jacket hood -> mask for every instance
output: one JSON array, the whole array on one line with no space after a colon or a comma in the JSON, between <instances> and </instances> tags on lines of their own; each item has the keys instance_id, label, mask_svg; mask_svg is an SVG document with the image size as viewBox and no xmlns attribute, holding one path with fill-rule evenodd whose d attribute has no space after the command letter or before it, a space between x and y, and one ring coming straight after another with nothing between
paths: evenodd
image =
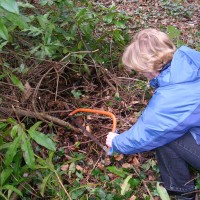
<instances>
[{"instance_id":1,"label":"jacket hood","mask_svg":"<svg viewBox=\"0 0 200 200\"><path fill-rule=\"evenodd\" d=\"M158 76L150 81L150 85L155 88L169 85L181 83L194 81L198 79L200 79L200 52L194 50L188 47L184 46L180 47L182 48L177 49L177 50L174 54L172 61L166 66L164 68Z\"/></svg>"}]
</instances>

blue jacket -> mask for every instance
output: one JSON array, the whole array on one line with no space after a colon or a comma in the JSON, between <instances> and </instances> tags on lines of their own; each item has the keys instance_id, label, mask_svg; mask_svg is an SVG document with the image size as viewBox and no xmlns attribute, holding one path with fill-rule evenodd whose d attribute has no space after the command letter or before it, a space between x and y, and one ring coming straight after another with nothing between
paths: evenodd
<instances>
[{"instance_id":1,"label":"blue jacket","mask_svg":"<svg viewBox=\"0 0 200 200\"><path fill-rule=\"evenodd\" d=\"M182 136L189 131L190 131L198 144L200 144L200 53L185 46L183 46L176 51L170 64L155 78L150 81L150 85L156 88L153 96L137 122L128 130L120 134L113 139L112 144L113 150L116 152L126 154L132 154L151 150L171 142Z\"/></svg>"}]
</instances>

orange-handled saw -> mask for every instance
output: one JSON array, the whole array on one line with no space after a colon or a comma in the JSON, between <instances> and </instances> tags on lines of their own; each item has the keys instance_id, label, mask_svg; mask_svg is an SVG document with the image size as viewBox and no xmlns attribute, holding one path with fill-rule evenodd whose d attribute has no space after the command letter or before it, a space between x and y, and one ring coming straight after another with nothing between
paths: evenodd
<instances>
[{"instance_id":1,"label":"orange-handled saw","mask_svg":"<svg viewBox=\"0 0 200 200\"><path fill-rule=\"evenodd\" d=\"M106 111L93 109L84 108L81 108L77 109L73 111L69 114L70 118L84 133L89 137L99 146L107 153L109 152L109 148L108 148L100 143L97 139L82 126L72 117L73 115L79 112L83 112L99 114L105 115L111 118L112 118L113 123L112 126L112 132L115 132L116 128L116 119L115 115L110 112Z\"/></svg>"}]
</instances>

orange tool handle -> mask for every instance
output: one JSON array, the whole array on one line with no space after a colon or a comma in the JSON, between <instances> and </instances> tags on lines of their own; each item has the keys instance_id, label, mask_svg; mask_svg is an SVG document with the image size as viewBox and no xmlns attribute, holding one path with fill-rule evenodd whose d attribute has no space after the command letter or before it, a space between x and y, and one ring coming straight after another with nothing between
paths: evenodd
<instances>
[{"instance_id":1,"label":"orange tool handle","mask_svg":"<svg viewBox=\"0 0 200 200\"><path fill-rule=\"evenodd\" d=\"M73 111L69 114L71 116L79 112L86 112L98 114L102 114L110 117L111 119L112 117L113 123L112 128L112 132L114 133L116 129L116 119L115 115L108 111L99 110L93 109L83 108L79 108Z\"/></svg>"}]
</instances>

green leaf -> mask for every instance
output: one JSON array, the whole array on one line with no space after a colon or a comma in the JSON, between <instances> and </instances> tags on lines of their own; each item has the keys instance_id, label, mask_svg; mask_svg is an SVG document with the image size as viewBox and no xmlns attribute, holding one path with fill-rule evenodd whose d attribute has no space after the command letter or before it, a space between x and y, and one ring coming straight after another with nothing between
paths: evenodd
<instances>
[{"instance_id":1,"label":"green leaf","mask_svg":"<svg viewBox=\"0 0 200 200\"><path fill-rule=\"evenodd\" d=\"M161 199L164 200L170 200L170 198L168 194L166 189L162 186L161 186L159 182L157 182L157 190Z\"/></svg>"},{"instance_id":2,"label":"green leaf","mask_svg":"<svg viewBox=\"0 0 200 200\"><path fill-rule=\"evenodd\" d=\"M83 20L83 18L87 12L86 8L83 8L79 10L76 15L75 18L77 18L78 22L80 20Z\"/></svg>"},{"instance_id":3,"label":"green leaf","mask_svg":"<svg viewBox=\"0 0 200 200\"><path fill-rule=\"evenodd\" d=\"M0 76L0 80L1 80L8 76L8 75L9 74L5 73L1 75ZM6 40L5 42L1 43L0 46L0 51L1 51L3 46L4 46L8 43ZM4 45L4 44L5 44L5 45Z\"/></svg>"},{"instance_id":4,"label":"green leaf","mask_svg":"<svg viewBox=\"0 0 200 200\"><path fill-rule=\"evenodd\" d=\"M141 180L136 178L131 178L129 181L129 183L132 189L133 189L137 186L141 184Z\"/></svg>"},{"instance_id":5,"label":"green leaf","mask_svg":"<svg viewBox=\"0 0 200 200\"><path fill-rule=\"evenodd\" d=\"M116 20L115 22L114 20L114 24L119 28L123 28L122 29L126 28L125 23L122 21L120 21Z\"/></svg>"},{"instance_id":6,"label":"green leaf","mask_svg":"<svg viewBox=\"0 0 200 200\"><path fill-rule=\"evenodd\" d=\"M18 27L22 30L29 27L25 19L28 19L22 16L11 13L7 13L5 17L6 17L7 21L8 20L14 25ZM14 28L12 25L12 29Z\"/></svg>"},{"instance_id":7,"label":"green leaf","mask_svg":"<svg viewBox=\"0 0 200 200\"><path fill-rule=\"evenodd\" d=\"M168 34L171 39L173 39L179 37L181 32L180 30L173 26L168 26L167 29Z\"/></svg>"},{"instance_id":8,"label":"green leaf","mask_svg":"<svg viewBox=\"0 0 200 200\"><path fill-rule=\"evenodd\" d=\"M124 38L119 30L115 30L113 34L113 37L116 42L120 42L120 43L124 44Z\"/></svg>"},{"instance_id":9,"label":"green leaf","mask_svg":"<svg viewBox=\"0 0 200 200\"><path fill-rule=\"evenodd\" d=\"M130 188L130 184L128 183L129 181L132 177L132 175L131 175L127 176L127 177L124 181L121 187L121 195L125 195L125 194Z\"/></svg>"},{"instance_id":10,"label":"green leaf","mask_svg":"<svg viewBox=\"0 0 200 200\"><path fill-rule=\"evenodd\" d=\"M13 119L13 118L9 118L8 117L7 122L15 125L16 124L17 124L16 120Z\"/></svg>"},{"instance_id":11,"label":"green leaf","mask_svg":"<svg viewBox=\"0 0 200 200\"><path fill-rule=\"evenodd\" d=\"M0 131L7 127L8 124L3 122L0 122Z\"/></svg>"},{"instance_id":12,"label":"green leaf","mask_svg":"<svg viewBox=\"0 0 200 200\"><path fill-rule=\"evenodd\" d=\"M1 188L5 189L10 190L16 193L20 196L23 196L20 190L19 190L15 187L12 185L6 185Z\"/></svg>"},{"instance_id":13,"label":"green leaf","mask_svg":"<svg viewBox=\"0 0 200 200\"><path fill-rule=\"evenodd\" d=\"M16 0L1 0L0 2L0 6L4 8L6 10L13 13L18 14L19 14L19 10Z\"/></svg>"},{"instance_id":14,"label":"green leaf","mask_svg":"<svg viewBox=\"0 0 200 200\"><path fill-rule=\"evenodd\" d=\"M33 140L34 140L39 144L45 147L50 150L55 151L56 151L56 146L54 142L46 135L42 133L35 130L29 129L28 132Z\"/></svg>"},{"instance_id":15,"label":"green leaf","mask_svg":"<svg viewBox=\"0 0 200 200\"><path fill-rule=\"evenodd\" d=\"M46 176L43 180L40 186L39 187L41 196L44 197L44 194L45 190L48 180L51 175L52 174L50 174Z\"/></svg>"},{"instance_id":16,"label":"green leaf","mask_svg":"<svg viewBox=\"0 0 200 200\"><path fill-rule=\"evenodd\" d=\"M74 162L72 162L69 167L69 170L68 175L70 179L71 177L71 176L74 172L75 174L76 168L76 167Z\"/></svg>"},{"instance_id":17,"label":"green leaf","mask_svg":"<svg viewBox=\"0 0 200 200\"><path fill-rule=\"evenodd\" d=\"M86 188L78 188L74 191L70 192L70 195L73 200L80 199L83 195L83 194L86 190Z\"/></svg>"},{"instance_id":18,"label":"green leaf","mask_svg":"<svg viewBox=\"0 0 200 200\"><path fill-rule=\"evenodd\" d=\"M106 168L108 169L108 170L113 173L119 176L124 178L127 174L130 174L126 172L121 169L119 169L114 166L110 166Z\"/></svg>"},{"instance_id":19,"label":"green leaf","mask_svg":"<svg viewBox=\"0 0 200 200\"><path fill-rule=\"evenodd\" d=\"M13 159L17 152L17 150L20 144L21 139L20 137L16 137L15 139L9 147L5 155L5 165L8 166L13 160Z\"/></svg>"},{"instance_id":20,"label":"green leaf","mask_svg":"<svg viewBox=\"0 0 200 200\"><path fill-rule=\"evenodd\" d=\"M80 98L82 94L80 90L72 90L71 92L76 99L80 99Z\"/></svg>"},{"instance_id":21,"label":"green leaf","mask_svg":"<svg viewBox=\"0 0 200 200\"><path fill-rule=\"evenodd\" d=\"M23 156L27 165L32 169L36 168L35 167L35 162L34 153L31 145L30 140L23 131L22 138L22 142L21 147L23 152Z\"/></svg>"},{"instance_id":22,"label":"green leaf","mask_svg":"<svg viewBox=\"0 0 200 200\"><path fill-rule=\"evenodd\" d=\"M3 38L3 39L8 41L9 37L8 31L6 27L3 23L2 19L0 17L0 37Z\"/></svg>"},{"instance_id":23,"label":"green leaf","mask_svg":"<svg viewBox=\"0 0 200 200\"><path fill-rule=\"evenodd\" d=\"M0 177L0 181L2 187L5 182L9 177L13 171L11 168L7 168L1 172Z\"/></svg>"},{"instance_id":24,"label":"green leaf","mask_svg":"<svg viewBox=\"0 0 200 200\"><path fill-rule=\"evenodd\" d=\"M48 19L50 12L47 13L43 15L37 16L37 18L42 29L45 30L47 29L49 24L50 24L50 21Z\"/></svg>"},{"instance_id":25,"label":"green leaf","mask_svg":"<svg viewBox=\"0 0 200 200\"><path fill-rule=\"evenodd\" d=\"M2 145L0 145L0 150L4 149L9 148L12 143L13 142L8 142L10 143L6 143Z\"/></svg>"},{"instance_id":26,"label":"green leaf","mask_svg":"<svg viewBox=\"0 0 200 200\"><path fill-rule=\"evenodd\" d=\"M104 21L108 23L111 23L113 19L115 16L115 14L113 13L111 13L107 15L103 18L103 22Z\"/></svg>"},{"instance_id":27,"label":"green leaf","mask_svg":"<svg viewBox=\"0 0 200 200\"><path fill-rule=\"evenodd\" d=\"M23 92L25 89L22 83L15 75L11 74L10 78L11 78L12 83L15 85Z\"/></svg>"},{"instance_id":28,"label":"green leaf","mask_svg":"<svg viewBox=\"0 0 200 200\"><path fill-rule=\"evenodd\" d=\"M35 27L31 25L30 27L22 30L24 32L28 32L28 36L29 35L34 37L39 35L43 33L43 30L39 28Z\"/></svg>"},{"instance_id":29,"label":"green leaf","mask_svg":"<svg viewBox=\"0 0 200 200\"><path fill-rule=\"evenodd\" d=\"M18 151L16 155L15 154L15 159L14 159L12 164L13 174L16 179L21 179L21 175L23 170L24 170L22 167L23 163L22 165L23 154L22 151ZM25 168L27 168L27 165L25 165Z\"/></svg>"},{"instance_id":30,"label":"green leaf","mask_svg":"<svg viewBox=\"0 0 200 200\"><path fill-rule=\"evenodd\" d=\"M18 123L17 125L14 125L10 133L10 134L13 139L16 135L19 127Z\"/></svg>"},{"instance_id":31,"label":"green leaf","mask_svg":"<svg viewBox=\"0 0 200 200\"><path fill-rule=\"evenodd\" d=\"M19 7L28 8L35 8L32 4L28 3L19 2L17 3Z\"/></svg>"},{"instance_id":32,"label":"green leaf","mask_svg":"<svg viewBox=\"0 0 200 200\"><path fill-rule=\"evenodd\" d=\"M32 126L28 129L32 131L33 131L37 130L42 123L42 121L39 121L37 122Z\"/></svg>"}]
</instances>

